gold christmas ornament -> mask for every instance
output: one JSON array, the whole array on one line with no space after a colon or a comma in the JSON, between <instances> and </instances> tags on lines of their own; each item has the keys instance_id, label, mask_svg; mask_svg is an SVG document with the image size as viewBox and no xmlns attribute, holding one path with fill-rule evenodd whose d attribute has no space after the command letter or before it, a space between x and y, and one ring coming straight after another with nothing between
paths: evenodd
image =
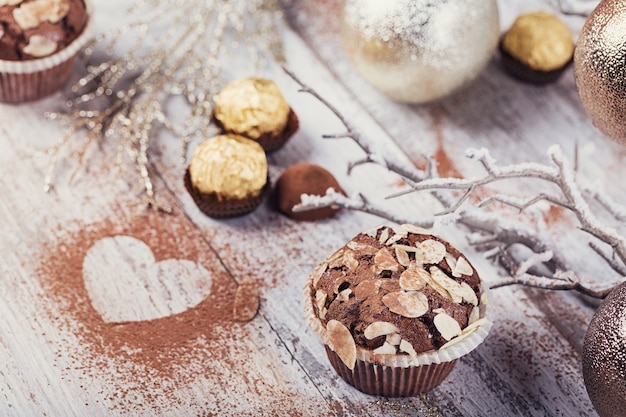
<instances>
[{"instance_id":1,"label":"gold christmas ornament","mask_svg":"<svg viewBox=\"0 0 626 417\"><path fill-rule=\"evenodd\" d=\"M603 302L594 315L590 324L585 338L583 350L583 372L586 388L590 398L598 414L603 417L622 415L626 409L626 282L612 291Z\"/></svg>"},{"instance_id":2,"label":"gold christmas ornament","mask_svg":"<svg viewBox=\"0 0 626 417\"><path fill-rule=\"evenodd\" d=\"M574 72L576 84L582 105L594 124L601 132L622 144L626 144L626 2L613 0L603 0L588 17L579 36L574 57Z\"/></svg>"},{"instance_id":3,"label":"gold christmas ornament","mask_svg":"<svg viewBox=\"0 0 626 417\"><path fill-rule=\"evenodd\" d=\"M441 0L437 1L423 0L343 0L341 19L341 34L346 53L359 74L370 84L394 100L411 103L425 103L451 95L475 79L487 64L497 46L499 38L499 18L496 0Z\"/></svg>"}]
</instances>

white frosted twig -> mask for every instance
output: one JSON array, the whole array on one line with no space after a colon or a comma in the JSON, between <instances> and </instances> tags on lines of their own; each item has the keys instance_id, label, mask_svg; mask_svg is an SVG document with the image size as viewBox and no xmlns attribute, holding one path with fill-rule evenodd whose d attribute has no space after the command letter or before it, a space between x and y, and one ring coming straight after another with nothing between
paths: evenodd
<instances>
[{"instance_id":1,"label":"white frosted twig","mask_svg":"<svg viewBox=\"0 0 626 417\"><path fill-rule=\"evenodd\" d=\"M347 197L340 193L336 192L333 188L329 188L323 196L304 194L300 196L301 202L292 208L293 212L299 212L328 207L334 207L364 212L378 216L399 224L412 223L425 228L429 228L433 225L432 221L421 221L409 220L392 214L384 207L378 207L367 200L365 196L358 194L353 197Z\"/></svg>"},{"instance_id":2,"label":"white frosted twig","mask_svg":"<svg viewBox=\"0 0 626 417\"><path fill-rule=\"evenodd\" d=\"M424 172L384 155L375 155L368 139L349 123L338 110L311 88L307 86L292 73L284 69L300 87L300 91L311 94L326 106L343 124L347 131L339 135L325 135L324 138L350 138L366 153L363 158L349 164L349 169L364 163L375 163L384 167L402 177L408 185L406 189L388 197L391 198L415 192L431 192L444 207L436 216L444 215L485 236L484 240L473 242L506 269L512 278L494 286L496 288L507 285L520 284L539 288L572 290L596 297L604 297L611 288L598 290L585 283L566 267L566 262L554 248L550 248L541 238L523 228L504 225L496 215L479 214L481 208L495 201L515 207L522 211L542 201L563 207L573 213L579 221L581 229L611 248L613 256L608 256L597 246L591 247L624 279L626 267L626 241L618 231L599 220L584 197L576 177L576 172L556 144L547 149L552 165L548 165L532 162L500 166L486 148L467 150L466 156L480 163L486 174L470 178L441 178L436 176L432 166ZM487 198L474 207L467 207L469 199L480 187L505 180L521 178L545 182L557 186L559 190L553 195L541 192L534 196L525 198L514 196L497 195ZM363 197L357 200L334 196L331 202L342 207L363 211L393 220L384 207L373 207ZM618 219L626 215L626 210L598 190L592 196ZM532 254L523 259L513 254L512 247L519 244L531 250ZM544 265L551 273L538 275L528 272ZM423 224L435 224L433 219L417 222ZM402 221L416 222L410 219L402 219ZM456 193L447 193L443 191L456 191Z\"/></svg>"},{"instance_id":3,"label":"white frosted twig","mask_svg":"<svg viewBox=\"0 0 626 417\"><path fill-rule=\"evenodd\" d=\"M358 164L366 163L364 161L376 163L403 177L415 182L419 182L425 178L424 172L415 169L411 166L396 159L374 152L374 142L370 140L359 132L357 128L344 118L340 111L313 89L306 85L291 71L287 68L283 66L283 70L300 86L300 91L312 95L333 113L346 129L346 133L336 134L326 134L321 137L328 139L348 138L353 140L363 151L366 155L366 159L362 160Z\"/></svg>"}]
</instances>

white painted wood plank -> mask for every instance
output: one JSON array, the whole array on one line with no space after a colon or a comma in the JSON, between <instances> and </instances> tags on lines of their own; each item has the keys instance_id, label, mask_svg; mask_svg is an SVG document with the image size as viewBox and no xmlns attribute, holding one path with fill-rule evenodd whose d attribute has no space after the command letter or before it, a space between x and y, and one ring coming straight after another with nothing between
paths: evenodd
<instances>
[{"instance_id":1,"label":"white painted wood plank","mask_svg":"<svg viewBox=\"0 0 626 417\"><path fill-rule=\"evenodd\" d=\"M355 234L382 221L374 216L344 212L332 219L311 223L290 221L266 204L247 217L216 222L200 213L183 187L177 140L165 135L154 141L152 152L157 196L176 210L170 217L136 206L136 185L127 168L120 173L109 163L116 154L113 143L90 147L86 162L69 183L75 164L69 160L61 162L54 194L41 193L47 160L41 152L56 142L64 130L41 115L59 102L59 95L38 103L20 106L0 105L0 163L8 174L0 178L0 251L0 316L0 415L256 415L397 415L391 405L383 405L342 382L330 367L321 344L306 327L302 316L301 288L311 268ZM290 5L291 19L298 15L296 33L286 30L285 41L290 68L340 108L345 115L375 139L377 146L410 162L443 146L459 171L470 174L477 169L461 155L468 146L488 146L504 163L545 157L548 135L570 152L573 140L581 142L588 158L580 167L583 173L608 184L620 183L622 149L596 134L577 102L571 72L551 88L537 89L516 83L501 73L495 59L476 83L456 98L431 106L401 106L386 100L359 81L343 57L332 25L318 14L333 16L337 1L299 2ZM392 400L413 414L427 405L442 415L594 415L580 375L580 351L585 327L595 307L577 296L507 288L493 293L494 331L480 348L459 362L452 375L437 389L421 398ZM272 181L288 166L301 161L319 163L334 173L348 192L364 191L376 202L400 186L395 177L374 166L362 166L348 177L345 163L361 154L350 141L323 141L319 135L343 130L329 112L309 96L298 93L295 84L278 68L269 68L263 75L276 80L301 120L301 129L284 148L269 157ZM94 259L93 288L76 287L84 278L79 267L66 276L67 294L48 294L54 272L67 272L62 260L82 261L90 246L122 235L131 236L149 246L157 263L171 258L194 263L211 274L210 292L204 300L206 278L197 287L183 277L196 274L189 269L155 288L152 299L131 305L121 299L140 266L132 263L125 270L106 256ZM235 323L209 315L229 310L229 295L244 279L256 282L261 296L260 314L250 323ZM101 303L101 310L114 303L120 313L166 317L121 325L118 329L131 343L123 350L111 336L113 324L95 320L89 296L102 301L110 289L120 296L113 303ZM437 230L470 256L487 282L495 282L501 273L466 242L466 231L452 226ZM407 215L434 210L433 198L415 195L395 201L392 209ZM176 373L166 377L143 363L137 348L175 357L166 361ZM194 343L182 337L172 346L160 346L162 332L171 331L170 320L180 320L180 328L199 337ZM539 6L542 2L500 2L504 25L523 9ZM581 252L565 225L554 238L564 239L570 258ZM99 27L105 28L117 10L113 1L104 5ZM137 247L112 250L109 254L139 256ZM236 67L228 75L233 78L251 74L249 68ZM117 268L116 281L104 282L107 268ZM616 170L599 169L596 161L615 163ZM168 300L180 295L178 307L168 307ZM572 27L581 22L571 17Z\"/></svg>"}]
</instances>

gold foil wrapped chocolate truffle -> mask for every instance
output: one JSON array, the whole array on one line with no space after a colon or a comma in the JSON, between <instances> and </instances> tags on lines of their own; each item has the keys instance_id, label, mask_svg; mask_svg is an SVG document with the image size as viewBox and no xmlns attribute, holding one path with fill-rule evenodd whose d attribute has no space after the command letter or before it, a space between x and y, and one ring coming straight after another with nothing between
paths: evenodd
<instances>
[{"instance_id":1,"label":"gold foil wrapped chocolate truffle","mask_svg":"<svg viewBox=\"0 0 626 417\"><path fill-rule=\"evenodd\" d=\"M252 212L263 200L269 191L268 168L265 152L257 142L237 135L226 134L217 136L200 144L193 155L185 176L185 184L192 197L200 209L211 217L222 218L238 216Z\"/></svg>"},{"instance_id":2,"label":"gold foil wrapped chocolate truffle","mask_svg":"<svg viewBox=\"0 0 626 417\"><path fill-rule=\"evenodd\" d=\"M572 34L568 27L557 16L541 11L520 15L502 38L500 44L503 65L510 74L522 80L540 84L555 81L572 61L574 50L574 44Z\"/></svg>"},{"instance_id":3,"label":"gold foil wrapped chocolate truffle","mask_svg":"<svg viewBox=\"0 0 626 417\"><path fill-rule=\"evenodd\" d=\"M282 146L298 128L298 120L295 114L286 101L278 87L272 80L250 77L231 82L216 96L213 115L218 125L226 132L240 135L259 142L266 152L275 150Z\"/></svg>"}]
</instances>

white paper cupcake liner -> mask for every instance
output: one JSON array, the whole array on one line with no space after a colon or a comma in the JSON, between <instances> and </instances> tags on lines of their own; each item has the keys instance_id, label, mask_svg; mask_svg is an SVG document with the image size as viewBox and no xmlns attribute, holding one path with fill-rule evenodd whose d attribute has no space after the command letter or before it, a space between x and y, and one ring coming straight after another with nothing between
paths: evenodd
<instances>
[{"instance_id":1,"label":"white paper cupcake liner","mask_svg":"<svg viewBox=\"0 0 626 417\"><path fill-rule=\"evenodd\" d=\"M84 0L85 5L88 16L85 27L80 35L70 44L55 54L42 58L20 61L0 60L0 102L13 103L19 103L37 100L58 91L67 81L72 73L77 54L89 41L93 25L93 8L91 0Z\"/></svg>"}]
</instances>

